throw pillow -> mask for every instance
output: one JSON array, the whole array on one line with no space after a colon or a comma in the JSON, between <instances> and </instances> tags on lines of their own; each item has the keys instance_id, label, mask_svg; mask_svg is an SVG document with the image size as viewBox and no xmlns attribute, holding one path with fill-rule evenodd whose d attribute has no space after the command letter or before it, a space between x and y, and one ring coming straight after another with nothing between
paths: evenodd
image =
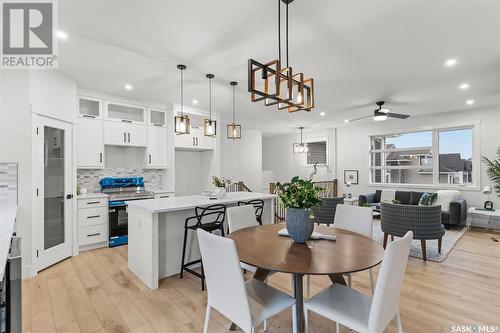
<instances>
[{"instance_id":1,"label":"throw pillow","mask_svg":"<svg viewBox=\"0 0 500 333\"><path fill-rule=\"evenodd\" d=\"M421 206L427 206L434 205L437 199L437 193L423 193L420 199L419 204Z\"/></svg>"},{"instance_id":2,"label":"throw pillow","mask_svg":"<svg viewBox=\"0 0 500 333\"><path fill-rule=\"evenodd\" d=\"M391 203L395 198L395 195L396 191L394 190L382 190L380 202L387 202Z\"/></svg>"},{"instance_id":3,"label":"throw pillow","mask_svg":"<svg viewBox=\"0 0 500 333\"><path fill-rule=\"evenodd\" d=\"M459 198L460 192L457 190L438 190L437 193L437 200L435 204L437 205L441 205L441 211L444 212L448 212L449 210L450 203L455 200Z\"/></svg>"}]
</instances>

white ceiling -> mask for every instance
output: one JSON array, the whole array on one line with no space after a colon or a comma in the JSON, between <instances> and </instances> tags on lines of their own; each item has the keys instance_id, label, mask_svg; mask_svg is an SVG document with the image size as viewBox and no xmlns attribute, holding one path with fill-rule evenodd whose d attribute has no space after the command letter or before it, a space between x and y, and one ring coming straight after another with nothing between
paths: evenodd
<instances>
[{"instance_id":1,"label":"white ceiling","mask_svg":"<svg viewBox=\"0 0 500 333\"><path fill-rule=\"evenodd\" d=\"M80 88L162 103L179 102L179 75L175 64L187 64L185 101L199 100L201 106L207 105L208 98L206 73L215 73L214 106L223 113L230 114L230 94L229 81L238 80L238 119L247 127L262 128L266 135L293 130L300 125L308 127L343 125L343 120L370 114L377 100L383 99L394 112L418 115L500 105L500 0L335 0L295 0L290 6L290 64L295 72L301 71L315 79L316 108L310 113L303 112L291 114L257 103L251 103L247 91L247 61L250 57L262 62L277 58L276 0L92 1L60 0L60 28L68 32L69 38L60 45L60 68L77 80ZM444 62L453 56L459 63L451 68L445 67ZM468 82L471 86L466 92L457 88L461 82ZM135 86L132 92L125 91L123 87L127 82ZM472 107L464 104L469 97L476 101Z\"/></svg>"}]
</instances>

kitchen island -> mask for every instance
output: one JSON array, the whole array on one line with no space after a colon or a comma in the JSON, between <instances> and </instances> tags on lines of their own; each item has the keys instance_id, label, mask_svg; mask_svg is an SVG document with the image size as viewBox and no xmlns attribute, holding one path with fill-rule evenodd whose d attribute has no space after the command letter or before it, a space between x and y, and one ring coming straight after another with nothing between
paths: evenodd
<instances>
[{"instance_id":1,"label":"kitchen island","mask_svg":"<svg viewBox=\"0 0 500 333\"><path fill-rule=\"evenodd\" d=\"M200 195L184 196L156 199L128 201L128 267L135 275L151 289L157 289L159 279L178 274L180 272L185 220L187 218L195 215L194 208L199 206L203 207L215 204L237 205L238 201L248 201L258 199L264 200L264 207L261 221L265 224L274 224L274 203L276 196L272 194L249 192L233 192L227 194L222 198L212 200L207 196ZM186 262L200 258L197 240L195 232L189 232L186 254Z\"/></svg>"}]
</instances>

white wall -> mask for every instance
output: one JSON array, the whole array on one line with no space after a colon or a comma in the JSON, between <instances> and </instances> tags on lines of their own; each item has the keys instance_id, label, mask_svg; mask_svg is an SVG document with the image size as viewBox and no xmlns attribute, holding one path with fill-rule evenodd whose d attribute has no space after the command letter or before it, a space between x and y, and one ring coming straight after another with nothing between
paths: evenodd
<instances>
[{"instance_id":1,"label":"white wall","mask_svg":"<svg viewBox=\"0 0 500 333\"><path fill-rule=\"evenodd\" d=\"M221 140L221 173L223 177L231 179L233 181L242 181L254 192L266 190L262 188L262 132L259 130L242 128L242 138L237 140L227 139L227 134L223 133Z\"/></svg>"},{"instance_id":2,"label":"white wall","mask_svg":"<svg viewBox=\"0 0 500 333\"><path fill-rule=\"evenodd\" d=\"M18 209L16 227L16 231L22 238L22 255L23 275L28 277L31 264L31 243L32 239L31 230L32 208L32 156L31 133L32 124L29 100L29 72L22 70L6 70L0 72L2 82L1 86L0 125L0 161L5 162L13 162L18 163Z\"/></svg>"},{"instance_id":3,"label":"white wall","mask_svg":"<svg viewBox=\"0 0 500 333\"><path fill-rule=\"evenodd\" d=\"M313 170L313 166L306 166L306 155L301 155L293 154L293 143L300 143L300 134L297 129L297 133L263 138L262 157L263 170L270 171L274 174L274 181L278 181L282 182L289 181L292 177L297 176L307 179ZM314 177L314 181L322 181L333 180L335 177L335 128L323 128L325 129L304 130L303 136L304 140L326 137L328 138L328 159L327 163L330 169L333 173L328 173L325 167L318 166L318 172Z\"/></svg>"},{"instance_id":4,"label":"white wall","mask_svg":"<svg viewBox=\"0 0 500 333\"><path fill-rule=\"evenodd\" d=\"M484 155L491 159L496 158L496 150L500 145L498 133L500 121L500 108L484 108L458 112L453 112L417 117L412 117L405 120L395 120L380 122L366 121L358 125L350 124L337 129L338 149L337 153L339 181L339 193L345 192L343 185L343 169L359 169L359 185L353 185L350 192L357 195L372 192L379 187L373 187L368 185L369 146L368 141L370 135L377 133L410 130L421 127L430 126L444 127L460 123L469 123L480 122L480 155ZM487 197L478 190L462 190L461 196L468 201L468 206L482 206ZM485 185L493 185L487 176L485 165L473 165L480 168L480 186L481 190ZM500 199L492 194L496 207L500 209ZM416 187L408 190L423 190Z\"/></svg>"}]
</instances>

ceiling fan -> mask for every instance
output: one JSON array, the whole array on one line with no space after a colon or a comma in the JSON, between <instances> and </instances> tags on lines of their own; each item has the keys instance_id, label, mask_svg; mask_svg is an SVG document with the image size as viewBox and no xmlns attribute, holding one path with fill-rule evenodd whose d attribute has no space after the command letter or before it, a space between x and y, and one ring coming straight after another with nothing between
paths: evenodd
<instances>
[{"instance_id":1,"label":"ceiling fan","mask_svg":"<svg viewBox=\"0 0 500 333\"><path fill-rule=\"evenodd\" d=\"M348 122L356 121L367 118L372 117L374 121L383 121L387 119L388 117L401 119L405 119L411 116L408 115L395 113L391 112L391 109L384 107L385 101L380 101L376 102L377 107L379 108L373 111L373 115L365 116L345 121Z\"/></svg>"}]
</instances>

